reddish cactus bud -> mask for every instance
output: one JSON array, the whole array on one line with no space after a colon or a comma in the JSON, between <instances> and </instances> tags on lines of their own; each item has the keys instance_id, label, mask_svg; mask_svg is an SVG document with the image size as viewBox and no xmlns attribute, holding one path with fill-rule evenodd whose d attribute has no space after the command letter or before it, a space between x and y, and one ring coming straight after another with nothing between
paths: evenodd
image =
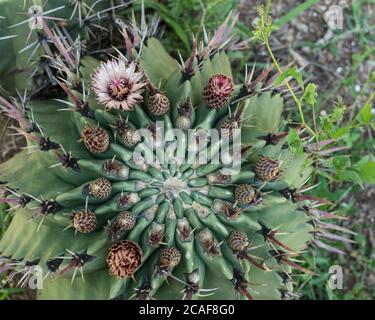
<instances>
[{"instance_id":1,"label":"reddish cactus bud","mask_svg":"<svg viewBox=\"0 0 375 320\"><path fill-rule=\"evenodd\" d=\"M203 98L207 104L209 108L214 109L219 109L223 107L228 101L234 90L233 82L231 78L225 75L220 74L216 74L211 77L208 81L204 89L203 94Z\"/></svg>"}]
</instances>

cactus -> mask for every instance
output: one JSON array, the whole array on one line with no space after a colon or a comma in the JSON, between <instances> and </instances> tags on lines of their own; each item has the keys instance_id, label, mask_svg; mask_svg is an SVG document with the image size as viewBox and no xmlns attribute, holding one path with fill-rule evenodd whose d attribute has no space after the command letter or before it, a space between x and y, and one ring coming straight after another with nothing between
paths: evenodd
<instances>
[{"instance_id":1,"label":"cactus","mask_svg":"<svg viewBox=\"0 0 375 320\"><path fill-rule=\"evenodd\" d=\"M81 41L92 42L101 41L101 33L105 32L105 36L108 36L107 25L113 23L111 14L126 8L130 4L122 1L111 7L112 1L108 0L97 1L93 0L20 0L16 1L6 0L0 0L0 51L8 53L3 55L0 64L0 85L11 94L16 94L15 88L21 91L37 88L45 84L45 76L52 85L54 79L50 77L51 69L45 58L45 50L48 46L48 39L43 28L42 21L48 26L55 24L60 26L60 34L68 32L74 37L79 35Z\"/></svg>"},{"instance_id":2,"label":"cactus","mask_svg":"<svg viewBox=\"0 0 375 320\"><path fill-rule=\"evenodd\" d=\"M170 56L158 40L151 35L142 16L142 24L139 29L134 22L121 28L127 50L116 58L100 61L92 56L77 56L66 41L58 46L57 33L46 35L54 45L55 79L67 97L47 100L0 98L3 111L20 124L13 129L27 139L27 148L0 166L1 202L7 202L15 217L0 243L0 264L17 269L30 270L36 266L41 267L44 275L43 288L37 292L41 299L203 299L280 299L294 290L290 280L296 272L314 274L294 260L301 252L313 244L330 248L322 239L330 235L320 217L331 218L336 216L317 210L321 199L304 197L302 187L313 173L313 159L308 152L296 153L286 143L286 130L296 130L303 138L304 128L291 128L281 117L284 101L268 70L255 79L248 74L243 84L235 84L226 50L242 45L231 42L232 25L230 16L212 37L199 44L194 39L191 57L179 63ZM207 162L199 161L197 154L185 161L189 151L201 148L197 141L207 141L204 134L215 128L220 129L218 139L211 138L208 144ZM160 123L164 128L165 145L158 140ZM236 160L241 170L236 171L231 166ZM143 157L136 151L139 146L143 147ZM227 141L230 152L222 152ZM216 154L220 154L219 161L213 161ZM190 128L201 129L191 134ZM176 136L174 128L181 129ZM154 161L146 161L149 155Z\"/></svg>"}]
</instances>

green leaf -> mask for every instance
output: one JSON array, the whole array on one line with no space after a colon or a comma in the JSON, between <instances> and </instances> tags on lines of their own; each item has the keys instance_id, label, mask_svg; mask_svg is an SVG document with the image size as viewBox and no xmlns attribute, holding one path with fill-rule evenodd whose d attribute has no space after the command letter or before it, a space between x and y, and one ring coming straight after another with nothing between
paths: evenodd
<instances>
[{"instance_id":1,"label":"green leaf","mask_svg":"<svg viewBox=\"0 0 375 320\"><path fill-rule=\"evenodd\" d=\"M346 111L346 106L342 104L341 100L340 98L338 102L335 106L331 113L320 117L320 121L322 130L327 136L337 140L337 139L341 138L345 135L350 132L352 126L344 126L340 125L340 124L344 117L345 109Z\"/></svg>"},{"instance_id":2,"label":"green leaf","mask_svg":"<svg viewBox=\"0 0 375 320\"><path fill-rule=\"evenodd\" d=\"M362 157L360 160L352 165L352 169L359 171L360 171L363 166L367 164L370 160L370 156L369 155Z\"/></svg>"},{"instance_id":3,"label":"green leaf","mask_svg":"<svg viewBox=\"0 0 375 320\"><path fill-rule=\"evenodd\" d=\"M374 161L370 161L368 162L360 168L360 174L363 180L364 181L371 184L375 184L375 163Z\"/></svg>"},{"instance_id":4,"label":"green leaf","mask_svg":"<svg viewBox=\"0 0 375 320\"><path fill-rule=\"evenodd\" d=\"M292 129L290 129L288 133L287 139L288 145L291 150L292 151L296 153L296 155L299 155L303 153L303 143L299 135L296 130Z\"/></svg>"},{"instance_id":5,"label":"green leaf","mask_svg":"<svg viewBox=\"0 0 375 320\"><path fill-rule=\"evenodd\" d=\"M186 50L189 51L191 50L189 38L188 34L182 29L179 23L179 21L174 19L173 16L164 13L160 13L161 17L166 23L170 25L180 39L184 45Z\"/></svg>"},{"instance_id":6,"label":"green leaf","mask_svg":"<svg viewBox=\"0 0 375 320\"><path fill-rule=\"evenodd\" d=\"M371 104L367 102L362 108L355 119L361 124L369 124L372 119L373 119L372 108Z\"/></svg>"},{"instance_id":7,"label":"green leaf","mask_svg":"<svg viewBox=\"0 0 375 320\"><path fill-rule=\"evenodd\" d=\"M275 21L275 24L279 27L280 27L291 21L293 19L301 14L319 1L320 0L307 0L296 6L286 14L280 18Z\"/></svg>"},{"instance_id":8,"label":"green leaf","mask_svg":"<svg viewBox=\"0 0 375 320\"><path fill-rule=\"evenodd\" d=\"M190 51L190 45L189 36L184 30L181 26L179 20L175 19L174 15L171 15L171 14L168 8L162 4L158 2L150 0L146 0L145 3L145 7L149 7L152 8L158 12L158 13L165 22L170 25L170 26L174 31L183 43L187 51Z\"/></svg>"},{"instance_id":9,"label":"green leaf","mask_svg":"<svg viewBox=\"0 0 375 320\"><path fill-rule=\"evenodd\" d=\"M301 100L312 106L313 106L316 104L317 100L316 101L317 94L316 89L316 85L312 83L309 83L306 88L302 97Z\"/></svg>"},{"instance_id":10,"label":"green leaf","mask_svg":"<svg viewBox=\"0 0 375 320\"><path fill-rule=\"evenodd\" d=\"M350 170L344 170L346 169L337 171L337 176L338 180L356 183L362 187L363 187L363 182L361 177L356 171Z\"/></svg>"},{"instance_id":11,"label":"green leaf","mask_svg":"<svg viewBox=\"0 0 375 320\"><path fill-rule=\"evenodd\" d=\"M346 156L338 156L333 158L333 166L334 166L336 170L340 170L348 167L352 164L351 163L350 157Z\"/></svg>"},{"instance_id":12,"label":"green leaf","mask_svg":"<svg viewBox=\"0 0 375 320\"><path fill-rule=\"evenodd\" d=\"M333 130L331 131L330 136L332 138L336 140L340 139L341 138L347 134L350 133L351 130L350 127L345 127L346 126L342 127L337 127Z\"/></svg>"},{"instance_id":13,"label":"green leaf","mask_svg":"<svg viewBox=\"0 0 375 320\"><path fill-rule=\"evenodd\" d=\"M291 77L295 79L303 90L304 88L303 80L302 78L302 74L298 71L297 67L294 67L290 68L285 71L276 78L274 82L275 86L276 86L280 85L283 81L289 77Z\"/></svg>"}]
</instances>

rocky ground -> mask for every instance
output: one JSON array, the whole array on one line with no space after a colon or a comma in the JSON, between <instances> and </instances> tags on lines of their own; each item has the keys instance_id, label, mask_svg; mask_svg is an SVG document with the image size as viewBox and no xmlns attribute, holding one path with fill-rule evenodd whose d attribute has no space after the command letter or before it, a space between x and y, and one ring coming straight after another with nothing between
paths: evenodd
<instances>
[{"instance_id":1,"label":"rocky ground","mask_svg":"<svg viewBox=\"0 0 375 320\"><path fill-rule=\"evenodd\" d=\"M280 61L286 64L294 60L297 66L304 68L306 80L316 83L320 92L324 92L327 97L321 108L329 108L337 96L341 95L348 106L354 103L353 92L359 93L363 90L370 90L367 86L369 76L375 69L375 59L368 59L353 73L353 68L356 63L357 54L362 53L360 42L362 38L358 35L367 31L374 34L375 18L375 5L364 4L362 10L370 17L364 26L353 20L352 1L346 0L326 0L318 2L275 32L270 39L275 54ZM241 20L248 26L253 24L256 17L256 4L260 1L240 0L238 6ZM288 1L274 0L269 11L275 22L303 1L294 0ZM342 9L343 17L342 29L331 31L328 25L330 8L332 10L333 6L338 6ZM259 47L256 53L256 61L265 61L270 60L263 47ZM345 84L345 79L355 76L354 83L349 87ZM334 22L331 17L330 23Z\"/></svg>"}]
</instances>

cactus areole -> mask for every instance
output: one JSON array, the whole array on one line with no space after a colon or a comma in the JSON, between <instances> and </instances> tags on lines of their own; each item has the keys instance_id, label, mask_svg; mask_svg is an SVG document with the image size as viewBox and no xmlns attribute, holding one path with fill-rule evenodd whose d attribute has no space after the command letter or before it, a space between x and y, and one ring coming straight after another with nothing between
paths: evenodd
<instances>
[{"instance_id":1,"label":"cactus areole","mask_svg":"<svg viewBox=\"0 0 375 320\"><path fill-rule=\"evenodd\" d=\"M76 50L69 48L69 41L57 42L58 33L46 32L59 60L66 68L56 68L56 79L67 99L35 100L22 101L0 97L3 112L18 121L17 132L25 136L28 147L0 166L0 200L7 203L14 216L11 225L0 242L0 266L40 267L43 274L43 288L37 292L41 299L253 299L281 299L293 292L292 279L295 274L313 272L291 260L312 244L325 246L317 231L324 227L319 218L323 213L316 208L316 199L305 200L299 191L312 175L313 159L308 153L296 153L287 146L285 130L296 130L299 135L307 134L303 130L291 129L281 118L284 101L278 86L271 85L275 76L246 80L244 84L235 84L227 52L230 46L231 23L229 17L211 39L195 46L191 56L181 65L169 55L157 39L146 35L147 28L132 27L134 34L125 36L126 50L116 59L101 62L91 56L74 57ZM269 144L263 137L278 137Z\"/></svg>"}]
</instances>

